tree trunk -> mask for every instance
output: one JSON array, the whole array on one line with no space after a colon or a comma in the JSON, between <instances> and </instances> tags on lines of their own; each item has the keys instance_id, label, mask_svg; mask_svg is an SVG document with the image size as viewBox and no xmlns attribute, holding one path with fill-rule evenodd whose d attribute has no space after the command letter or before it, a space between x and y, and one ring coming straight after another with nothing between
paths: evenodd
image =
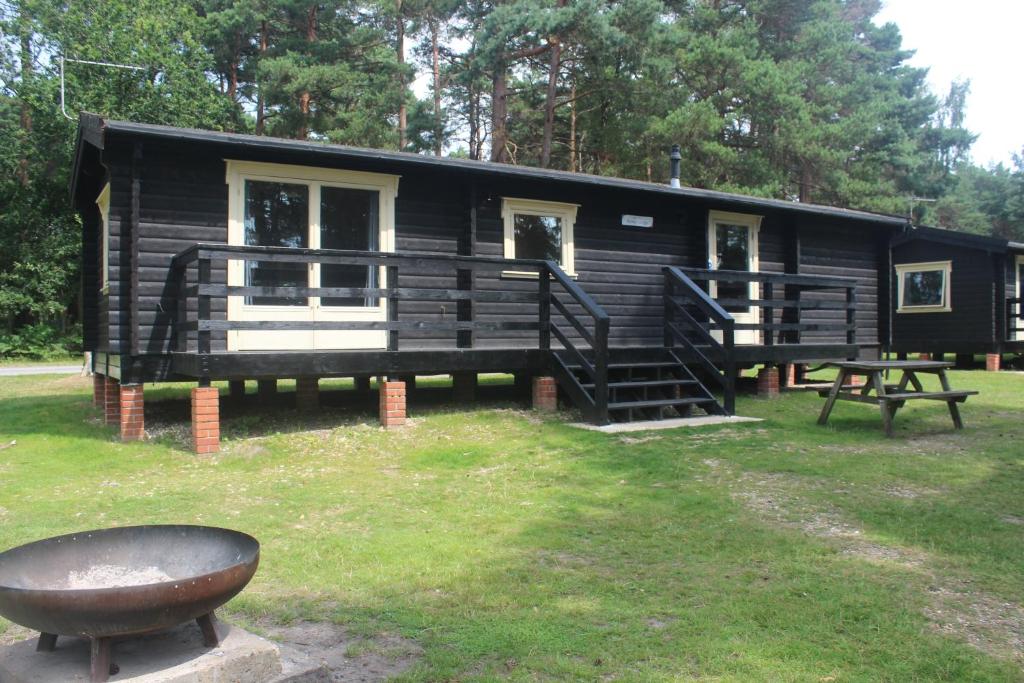
<instances>
[{"instance_id":1,"label":"tree trunk","mask_svg":"<svg viewBox=\"0 0 1024 683\"><path fill-rule=\"evenodd\" d=\"M812 200L812 193L813 177L807 163L805 161L801 166L799 193L799 201L802 203L810 203Z\"/></svg>"},{"instance_id":2,"label":"tree trunk","mask_svg":"<svg viewBox=\"0 0 1024 683\"><path fill-rule=\"evenodd\" d=\"M491 152L491 161L501 163L507 163L507 99L508 95L507 84L507 62L499 61L495 64L492 80Z\"/></svg>"},{"instance_id":3,"label":"tree trunk","mask_svg":"<svg viewBox=\"0 0 1024 683\"><path fill-rule=\"evenodd\" d=\"M264 135L266 124L265 107L265 101L262 84L257 82L256 124L255 129L256 135ZM259 43L259 60L262 60L268 48L268 26L265 20L261 24Z\"/></svg>"},{"instance_id":4,"label":"tree trunk","mask_svg":"<svg viewBox=\"0 0 1024 683\"><path fill-rule=\"evenodd\" d=\"M442 153L443 139L444 133L441 106L441 89L438 32L438 21L435 16L430 22L432 55L433 81L434 135L434 155L440 157Z\"/></svg>"},{"instance_id":5,"label":"tree trunk","mask_svg":"<svg viewBox=\"0 0 1024 683\"><path fill-rule=\"evenodd\" d=\"M575 74L573 74L570 93L570 124L569 147L569 170L575 173L578 169L576 161L577 153L576 139L577 117L576 94Z\"/></svg>"},{"instance_id":6,"label":"tree trunk","mask_svg":"<svg viewBox=\"0 0 1024 683\"><path fill-rule=\"evenodd\" d=\"M29 185L28 137L32 130L32 119L27 90L27 85L32 79L33 70L31 46L32 31L26 9L22 4L20 9L18 26L19 38L20 82L19 86L20 114L20 127L22 131L22 139L23 149L25 153L19 161L17 174L20 183L24 188Z\"/></svg>"},{"instance_id":7,"label":"tree trunk","mask_svg":"<svg viewBox=\"0 0 1024 683\"><path fill-rule=\"evenodd\" d=\"M302 116L301 123L297 132L298 139L308 139L312 96L309 90L303 90L299 97L300 112ZM313 5L308 9L306 17L306 40L311 45L317 42L317 17L318 5Z\"/></svg>"},{"instance_id":8,"label":"tree trunk","mask_svg":"<svg viewBox=\"0 0 1024 683\"><path fill-rule=\"evenodd\" d=\"M557 91L558 79L560 67L561 45L556 37L552 42L549 66L549 76L545 104L545 118L543 132L541 160L540 164L542 168L547 168L550 164L551 151L553 134Z\"/></svg>"},{"instance_id":9,"label":"tree trunk","mask_svg":"<svg viewBox=\"0 0 1024 683\"><path fill-rule=\"evenodd\" d=\"M408 144L407 135L406 79L404 71L405 59L404 54L405 32L405 25L402 13L402 6L403 0L396 0L396 18L397 22L396 55L399 68L399 82L401 98L398 115L399 150L404 150Z\"/></svg>"}]
</instances>

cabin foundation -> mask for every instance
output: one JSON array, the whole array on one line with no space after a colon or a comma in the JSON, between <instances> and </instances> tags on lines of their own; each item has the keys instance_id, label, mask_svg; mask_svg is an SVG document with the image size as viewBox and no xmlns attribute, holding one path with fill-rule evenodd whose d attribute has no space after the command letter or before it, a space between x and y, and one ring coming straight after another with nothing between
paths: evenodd
<instances>
[{"instance_id":1,"label":"cabin foundation","mask_svg":"<svg viewBox=\"0 0 1024 683\"><path fill-rule=\"evenodd\" d=\"M475 400L478 381L478 377L476 373L456 373L452 375L454 401L461 403L468 403Z\"/></svg>"},{"instance_id":2,"label":"cabin foundation","mask_svg":"<svg viewBox=\"0 0 1024 683\"><path fill-rule=\"evenodd\" d=\"M277 379L262 379L257 381L258 387L258 395L259 401L262 405L267 406L272 405L276 399L277 391Z\"/></svg>"},{"instance_id":3,"label":"cabin foundation","mask_svg":"<svg viewBox=\"0 0 1024 683\"><path fill-rule=\"evenodd\" d=\"M119 417L120 427L120 436L122 441L135 441L144 439L145 435L144 426L144 389L142 384L122 385L120 389L120 413Z\"/></svg>"},{"instance_id":4,"label":"cabin foundation","mask_svg":"<svg viewBox=\"0 0 1024 683\"><path fill-rule=\"evenodd\" d=\"M219 405L219 390L214 387L201 387L192 388L191 397L192 435L193 451L197 454L207 454L219 452L220 430Z\"/></svg>"},{"instance_id":5,"label":"cabin foundation","mask_svg":"<svg viewBox=\"0 0 1024 683\"><path fill-rule=\"evenodd\" d=\"M97 408L104 408L105 400L105 377L98 373L93 375L93 406Z\"/></svg>"},{"instance_id":6,"label":"cabin foundation","mask_svg":"<svg viewBox=\"0 0 1024 683\"><path fill-rule=\"evenodd\" d=\"M307 412L316 410L319 406L319 378L315 377L300 377L296 379L296 389L295 393L296 403L296 409Z\"/></svg>"},{"instance_id":7,"label":"cabin foundation","mask_svg":"<svg viewBox=\"0 0 1024 683\"><path fill-rule=\"evenodd\" d=\"M1001 353L988 353L986 356L986 371L993 372L998 372L1001 368Z\"/></svg>"},{"instance_id":8,"label":"cabin foundation","mask_svg":"<svg viewBox=\"0 0 1024 683\"><path fill-rule=\"evenodd\" d=\"M532 383L532 405L533 409L543 412L553 412L557 410L557 384L555 378L548 376L541 376L539 377L534 377Z\"/></svg>"},{"instance_id":9,"label":"cabin foundation","mask_svg":"<svg viewBox=\"0 0 1024 683\"><path fill-rule=\"evenodd\" d=\"M229 380L229 397L232 402L237 403L244 401L246 390L245 380Z\"/></svg>"},{"instance_id":10,"label":"cabin foundation","mask_svg":"<svg viewBox=\"0 0 1024 683\"><path fill-rule=\"evenodd\" d=\"M108 376L104 376L104 416L106 425L120 425L120 385L119 381Z\"/></svg>"},{"instance_id":11,"label":"cabin foundation","mask_svg":"<svg viewBox=\"0 0 1024 683\"><path fill-rule=\"evenodd\" d=\"M406 411L406 384L401 381L388 380L380 383L379 395L380 423L386 429L397 428L405 425L407 416Z\"/></svg>"},{"instance_id":12,"label":"cabin foundation","mask_svg":"<svg viewBox=\"0 0 1024 683\"><path fill-rule=\"evenodd\" d=\"M775 398L779 396L780 385L779 387L780 375L778 366L765 366L758 372L757 379L757 396L763 398Z\"/></svg>"}]
</instances>

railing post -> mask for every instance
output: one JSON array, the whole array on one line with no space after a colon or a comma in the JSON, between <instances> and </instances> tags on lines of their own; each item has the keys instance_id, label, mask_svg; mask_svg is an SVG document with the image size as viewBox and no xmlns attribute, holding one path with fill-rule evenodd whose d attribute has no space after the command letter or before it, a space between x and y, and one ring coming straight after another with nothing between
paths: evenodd
<instances>
[{"instance_id":1,"label":"railing post","mask_svg":"<svg viewBox=\"0 0 1024 683\"><path fill-rule=\"evenodd\" d=\"M608 406L609 400L608 377L609 349L609 337L610 321L606 318L602 318L595 321L595 346L594 350L595 362L595 396L595 423L602 425L610 423Z\"/></svg>"},{"instance_id":2,"label":"railing post","mask_svg":"<svg viewBox=\"0 0 1024 683\"><path fill-rule=\"evenodd\" d=\"M204 327L204 323L209 322L211 318L211 296L204 291L204 286L211 285L211 260L207 257L200 256L198 263L198 280L197 313L197 351L201 354L209 354L212 348L211 339L211 331Z\"/></svg>"},{"instance_id":3,"label":"railing post","mask_svg":"<svg viewBox=\"0 0 1024 683\"><path fill-rule=\"evenodd\" d=\"M854 285L849 285L846 290L846 303L847 307L846 314L846 319L847 329L846 338L847 344L856 344L856 290Z\"/></svg>"},{"instance_id":4,"label":"railing post","mask_svg":"<svg viewBox=\"0 0 1024 683\"><path fill-rule=\"evenodd\" d=\"M388 303L387 307L388 311L388 322L393 323L398 321L399 313L399 301L397 293L398 283L398 267L390 265L386 267L386 282L388 294ZM387 341L387 347L388 351L399 351L399 331L395 329L388 330Z\"/></svg>"},{"instance_id":5,"label":"railing post","mask_svg":"<svg viewBox=\"0 0 1024 683\"><path fill-rule=\"evenodd\" d=\"M663 346L671 349L674 345L674 340L671 331L671 324L674 320L673 312L671 302L673 294L673 282L670 268L666 267L663 270L664 281L663 292Z\"/></svg>"},{"instance_id":6,"label":"railing post","mask_svg":"<svg viewBox=\"0 0 1024 683\"><path fill-rule=\"evenodd\" d=\"M548 265L544 264L539 267L538 275L539 325L539 348L543 351L549 351L551 347L550 314L551 302L550 298L551 276Z\"/></svg>"},{"instance_id":7,"label":"railing post","mask_svg":"<svg viewBox=\"0 0 1024 683\"><path fill-rule=\"evenodd\" d=\"M772 346L775 342L775 336L772 329L774 322L774 305L768 305L763 308L764 313L762 326L763 324L764 341L765 345ZM774 291L772 282L767 280L763 283L762 298L766 301L771 301L774 297Z\"/></svg>"},{"instance_id":8,"label":"railing post","mask_svg":"<svg viewBox=\"0 0 1024 683\"><path fill-rule=\"evenodd\" d=\"M735 415L736 381L737 368L734 356L735 336L735 321L731 319L722 320L723 340L722 345L724 350L723 369L724 378L723 401L723 409L727 415Z\"/></svg>"},{"instance_id":9,"label":"railing post","mask_svg":"<svg viewBox=\"0 0 1024 683\"><path fill-rule=\"evenodd\" d=\"M176 292L175 318L172 338L173 350L180 352L187 352L187 331L183 329L183 323L187 321L187 266L176 260L173 267L173 277L177 285Z\"/></svg>"}]
</instances>

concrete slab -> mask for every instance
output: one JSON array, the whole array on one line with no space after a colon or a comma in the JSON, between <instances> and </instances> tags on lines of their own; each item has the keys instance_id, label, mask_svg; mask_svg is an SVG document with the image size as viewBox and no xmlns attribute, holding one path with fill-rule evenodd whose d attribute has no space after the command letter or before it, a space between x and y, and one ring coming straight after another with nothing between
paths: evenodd
<instances>
[{"instance_id":1,"label":"concrete slab","mask_svg":"<svg viewBox=\"0 0 1024 683\"><path fill-rule=\"evenodd\" d=\"M313 678L302 678L299 663L295 662L290 668L290 678L282 679L282 664L278 646L268 640L221 621L219 627L222 637L220 646L211 649L204 647L199 629L195 623L184 624L171 630L151 635L120 640L113 644L112 659L120 671L110 677L111 683L265 683L276 680L305 681L324 680ZM59 637L55 652L35 652L36 639L25 640L0 648L0 680L4 683L69 683L89 680L89 640L70 637Z\"/></svg>"},{"instance_id":2,"label":"concrete slab","mask_svg":"<svg viewBox=\"0 0 1024 683\"><path fill-rule=\"evenodd\" d=\"M724 416L715 415L695 417L610 424L602 426L584 423L571 423L570 426L588 430L609 433L622 433L673 429L682 428L696 428L714 425L759 422L764 421L759 418L736 416Z\"/></svg>"}]
</instances>

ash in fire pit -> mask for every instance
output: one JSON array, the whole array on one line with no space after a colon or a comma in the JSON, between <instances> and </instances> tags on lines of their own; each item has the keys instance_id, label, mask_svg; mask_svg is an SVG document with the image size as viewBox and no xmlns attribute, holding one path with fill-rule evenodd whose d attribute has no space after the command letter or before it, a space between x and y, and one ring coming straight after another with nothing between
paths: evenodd
<instances>
[{"instance_id":1,"label":"ash in fire pit","mask_svg":"<svg viewBox=\"0 0 1024 683\"><path fill-rule=\"evenodd\" d=\"M93 566L89 569L72 571L64 585L53 587L68 590L78 590L128 587L160 583L174 580L174 578L155 566L136 568L115 565L104 564Z\"/></svg>"}]
</instances>

